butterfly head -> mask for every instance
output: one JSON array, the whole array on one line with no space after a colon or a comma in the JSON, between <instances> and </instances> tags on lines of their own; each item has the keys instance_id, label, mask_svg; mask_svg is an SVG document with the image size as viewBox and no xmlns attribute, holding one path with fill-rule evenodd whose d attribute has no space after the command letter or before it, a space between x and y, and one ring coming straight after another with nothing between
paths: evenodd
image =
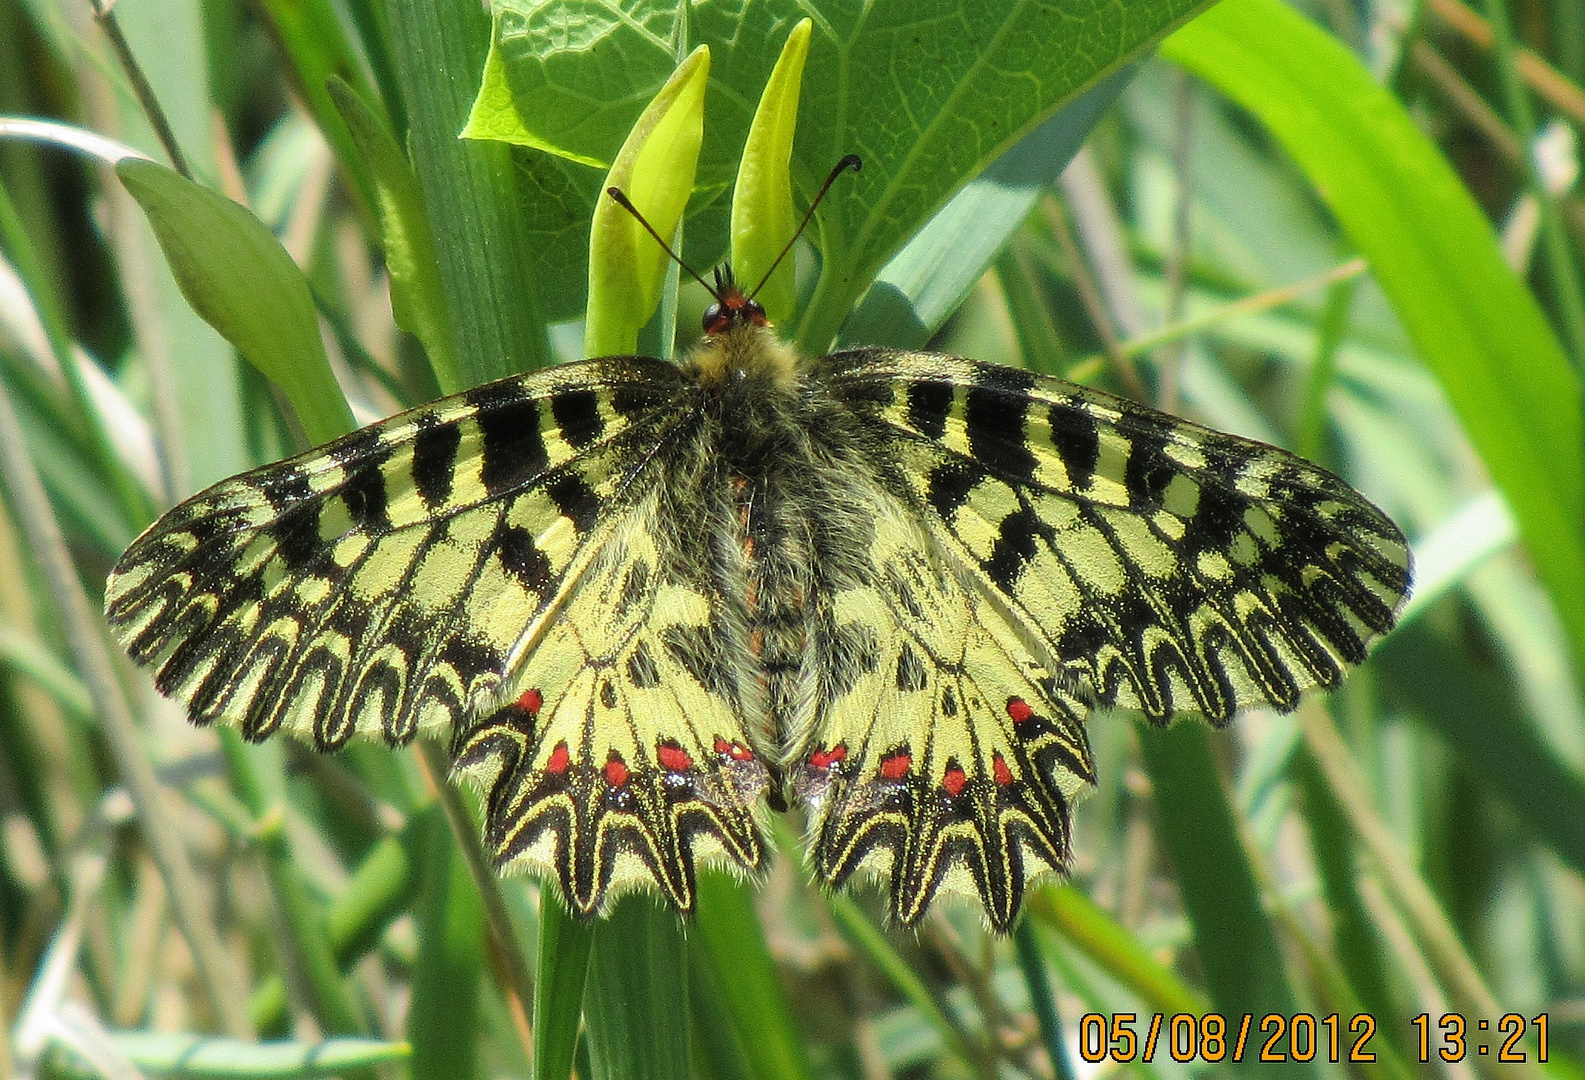
<instances>
[{"instance_id":1,"label":"butterfly head","mask_svg":"<svg viewBox=\"0 0 1585 1080\"><path fill-rule=\"evenodd\" d=\"M725 264L715 271L715 287L711 291L716 300L705 311L702 322L704 332L708 335L719 335L741 326L769 327L770 323L763 307L750 295L745 293L735 281L729 264Z\"/></svg>"}]
</instances>

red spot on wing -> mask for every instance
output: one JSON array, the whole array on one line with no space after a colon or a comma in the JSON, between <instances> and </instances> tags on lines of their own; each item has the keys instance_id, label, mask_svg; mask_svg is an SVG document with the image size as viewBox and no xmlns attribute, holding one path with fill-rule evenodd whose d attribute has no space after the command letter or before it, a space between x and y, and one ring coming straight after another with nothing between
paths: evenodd
<instances>
[{"instance_id":1,"label":"red spot on wing","mask_svg":"<svg viewBox=\"0 0 1585 1080\"><path fill-rule=\"evenodd\" d=\"M604 769L604 774L608 784L612 787L620 787L626 784L629 778L629 770L619 755L613 752Z\"/></svg>"},{"instance_id":2,"label":"red spot on wing","mask_svg":"<svg viewBox=\"0 0 1585 1080\"><path fill-rule=\"evenodd\" d=\"M566 741L562 740L555 747L545 767L546 772L554 774L561 774L566 772L570 763L570 755Z\"/></svg>"},{"instance_id":3,"label":"red spot on wing","mask_svg":"<svg viewBox=\"0 0 1585 1080\"><path fill-rule=\"evenodd\" d=\"M1034 709L1021 698L1014 697L1009 699L1006 706L1007 713L1014 722L1021 724L1034 716Z\"/></svg>"},{"instance_id":4,"label":"red spot on wing","mask_svg":"<svg viewBox=\"0 0 1585 1080\"><path fill-rule=\"evenodd\" d=\"M1005 787L1011 785L1013 781L1013 775L1003 756L999 752L994 754L993 761L993 777L997 785Z\"/></svg>"},{"instance_id":5,"label":"red spot on wing","mask_svg":"<svg viewBox=\"0 0 1585 1080\"><path fill-rule=\"evenodd\" d=\"M717 735L714 744L714 749L717 754L739 761L754 761L754 753L742 743L735 741L729 741Z\"/></svg>"},{"instance_id":6,"label":"red spot on wing","mask_svg":"<svg viewBox=\"0 0 1585 1080\"><path fill-rule=\"evenodd\" d=\"M952 762L947 769L943 777L942 786L950 796L955 797L961 793L967 782L967 776L962 768Z\"/></svg>"},{"instance_id":7,"label":"red spot on wing","mask_svg":"<svg viewBox=\"0 0 1585 1080\"><path fill-rule=\"evenodd\" d=\"M684 772L692 768L693 762L690 755L675 742L660 744L657 751L657 757L660 764L665 770L672 772Z\"/></svg>"},{"instance_id":8,"label":"red spot on wing","mask_svg":"<svg viewBox=\"0 0 1585 1080\"><path fill-rule=\"evenodd\" d=\"M522 694L516 703L518 708L532 716L537 715L543 705L543 695L539 689L529 689Z\"/></svg>"},{"instance_id":9,"label":"red spot on wing","mask_svg":"<svg viewBox=\"0 0 1585 1080\"><path fill-rule=\"evenodd\" d=\"M844 742L840 742L830 748L817 750L810 755L808 764L817 769L827 769L844 761L847 756L847 748Z\"/></svg>"},{"instance_id":10,"label":"red spot on wing","mask_svg":"<svg viewBox=\"0 0 1585 1080\"><path fill-rule=\"evenodd\" d=\"M880 775L884 778L890 780L901 779L906 776L911 767L911 754L905 750L899 750L892 753L883 758L879 768Z\"/></svg>"}]
</instances>

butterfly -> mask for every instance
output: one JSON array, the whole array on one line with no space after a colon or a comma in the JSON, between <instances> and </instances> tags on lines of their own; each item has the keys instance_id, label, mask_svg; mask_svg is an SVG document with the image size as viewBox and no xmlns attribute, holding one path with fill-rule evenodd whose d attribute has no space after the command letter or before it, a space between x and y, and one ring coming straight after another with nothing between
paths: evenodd
<instances>
[{"instance_id":1,"label":"butterfly","mask_svg":"<svg viewBox=\"0 0 1585 1080\"><path fill-rule=\"evenodd\" d=\"M807 807L809 865L833 888L859 875L888 880L891 917L911 925L944 893L976 899L998 932L1013 924L1029 881L1070 865L1072 802L1096 778L1083 721L1096 706L1128 706L1161 723L1190 714L1221 725L1246 705L1292 709L1309 687L1333 688L1392 625L1409 586L1409 548L1393 521L1337 477L1281 449L1217 432L1096 390L1016 369L935 353L864 347L808 358L777 338L758 304L718 271L702 343L679 364L643 356L602 357L506 379L403 413L298 456L226 480L172 509L127 548L108 581L105 610L117 639L198 724L231 723L252 741L285 731L329 752L356 738L448 738L454 772L484 793L485 842L502 870L531 869L553 882L572 911L591 918L631 889L656 889L682 913L693 910L700 865L762 871L767 808Z\"/></svg>"}]
</instances>

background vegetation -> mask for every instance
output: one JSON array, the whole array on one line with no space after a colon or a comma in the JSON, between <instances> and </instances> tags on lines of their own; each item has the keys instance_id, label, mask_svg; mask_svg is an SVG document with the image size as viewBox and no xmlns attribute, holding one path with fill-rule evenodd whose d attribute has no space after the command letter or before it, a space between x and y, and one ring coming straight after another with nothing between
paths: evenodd
<instances>
[{"instance_id":1,"label":"background vegetation","mask_svg":"<svg viewBox=\"0 0 1585 1080\"><path fill-rule=\"evenodd\" d=\"M1279 1066L1288 1075L1585 1075L1585 449L1578 373L1585 351L1577 138L1585 113L1585 6L1578 0L1376 2L983 0L936 12L907 4L694 3L687 10L600 2L498 5L495 115L519 146L456 139L480 89L492 27L472 0L125 0L115 13L199 189L150 164L108 166L39 145L0 140L0 1033L0 1074L231 1075L866 1077L1188 1073L1161 1044L1151 1064L1087 1063L1077 1049L1085 1013L1171 1013L1338 1014L1376 1017L1375 1063L1339 1067L1317 1060ZM759 86L793 20L816 16L793 174L805 194L844 151L867 157L802 256L798 340L924 345L1090 381L1221 427L1295 448L1341 472L1396 517L1415 543L1419 586L1401 628L1341 692L1286 717L1254 712L1222 732L1097 715L1090 728L1103 779L1080 808L1073 880L1037 891L1014 938L992 939L968 907L935 912L915 934L885 927L874 892L828 897L807 885L792 822L763 889L710 876L690 925L639 899L593 929L565 919L530 880L496 881L480 864L469 802L445 788L439 754L361 746L333 758L193 728L111 652L96 610L108 565L160 508L218 478L447 390L580 355L589 207L628 124L691 44L715 49L705 151L685 240L701 267L724 251L727 184ZM106 26L78 0L0 0L0 113L56 118L169 159ZM1498 1067L1473 1049L1504 1013L1548 1017L1550 1062ZM683 287L645 334L656 353L689 336L704 296ZM1437 1018L1467 1017L1470 1057L1441 1063ZM1431 1015L1428 1066L1410 1016Z\"/></svg>"}]
</instances>

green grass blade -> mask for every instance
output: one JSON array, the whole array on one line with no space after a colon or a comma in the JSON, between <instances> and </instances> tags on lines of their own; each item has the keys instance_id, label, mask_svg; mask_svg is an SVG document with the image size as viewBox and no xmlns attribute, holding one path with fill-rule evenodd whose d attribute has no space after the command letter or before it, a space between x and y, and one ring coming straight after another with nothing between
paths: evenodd
<instances>
[{"instance_id":1,"label":"green grass blade","mask_svg":"<svg viewBox=\"0 0 1585 1080\"><path fill-rule=\"evenodd\" d=\"M1166 729L1138 725L1143 761L1152 783L1157 835L1172 861L1182 903L1194 930L1195 947L1215 1009L1230 1018L1244 1014L1292 1013L1296 1006L1272 923L1264 912L1255 874L1242 845L1233 810L1220 779L1206 727L1187 721ZM1313 1074L1313 1067L1294 1064L1276 1067L1284 1075Z\"/></svg>"},{"instance_id":2,"label":"green grass blade","mask_svg":"<svg viewBox=\"0 0 1585 1080\"><path fill-rule=\"evenodd\" d=\"M755 911L749 886L720 871L706 871L698 876L699 909L689 935L690 960L704 977L703 982L742 1046L749 1075L757 1080L801 1080L810 1076L810 1065Z\"/></svg>"},{"instance_id":3,"label":"green grass blade","mask_svg":"<svg viewBox=\"0 0 1585 1080\"><path fill-rule=\"evenodd\" d=\"M439 275L437 254L422 195L410 164L380 115L347 84L332 79L328 92L345 122L351 138L370 175L379 216L383 253L390 278L391 304L398 326L420 338L443 393L451 394L465 389L456 367L452 325Z\"/></svg>"},{"instance_id":4,"label":"green grass blade","mask_svg":"<svg viewBox=\"0 0 1585 1080\"><path fill-rule=\"evenodd\" d=\"M688 1037L687 950L680 921L671 908L649 893L633 893L622 898L608 916L594 925L584 1000L585 1019L594 1080L686 1080L690 1075Z\"/></svg>"},{"instance_id":5,"label":"green grass blade","mask_svg":"<svg viewBox=\"0 0 1585 1080\"><path fill-rule=\"evenodd\" d=\"M538 956L533 1007L534 1080L567 1080L577 1051L580 1020L593 935L590 927L571 916L551 887L541 890Z\"/></svg>"},{"instance_id":6,"label":"green grass blade","mask_svg":"<svg viewBox=\"0 0 1585 1080\"><path fill-rule=\"evenodd\" d=\"M1156 1010L1165 1013L1187 1012L1199 1014L1210 1010L1209 1002L1153 957L1132 933L1117 922L1084 893L1070 885L1038 891L1028 899L1028 917L1049 926L1098 966Z\"/></svg>"},{"instance_id":7,"label":"green grass blade","mask_svg":"<svg viewBox=\"0 0 1585 1080\"><path fill-rule=\"evenodd\" d=\"M1491 229L1472 197L1406 111L1345 48L1279 0L1227 0L1164 42L1162 53L1195 73L1254 114L1301 167L1370 266L1424 359L1439 378L1478 452L1511 506L1538 570L1569 630L1576 660L1585 671L1585 550L1580 529L1585 502L1585 438L1580 389L1561 347L1532 295L1505 265Z\"/></svg>"},{"instance_id":8,"label":"green grass blade","mask_svg":"<svg viewBox=\"0 0 1585 1080\"><path fill-rule=\"evenodd\" d=\"M530 271L534 241L520 203L526 202L510 147L459 139L483 69L490 38L489 18L474 0L385 0L398 74L410 120L409 144L440 261L440 278L456 337L458 373L463 384L470 386L545 366L551 356L537 291Z\"/></svg>"},{"instance_id":9,"label":"green grass blade","mask_svg":"<svg viewBox=\"0 0 1585 1080\"><path fill-rule=\"evenodd\" d=\"M413 979L412 1000L408 1020L408 1040L413 1049L411 1073L413 1080L468 1080L478 1074L479 995L484 963L484 922L482 905L463 857L438 806L429 813L422 892L417 907L419 948Z\"/></svg>"},{"instance_id":10,"label":"green grass blade","mask_svg":"<svg viewBox=\"0 0 1585 1080\"><path fill-rule=\"evenodd\" d=\"M410 1054L406 1043L371 1039L343 1038L319 1042L285 1041L260 1043L198 1035L144 1031L113 1032L110 1037L118 1053L149 1074L200 1080L281 1080L339 1075L348 1071L401 1060Z\"/></svg>"},{"instance_id":11,"label":"green grass blade","mask_svg":"<svg viewBox=\"0 0 1585 1080\"><path fill-rule=\"evenodd\" d=\"M259 6L286 61L285 67L296 89L349 179L348 188L366 222L373 222L376 199L375 183L366 159L360 155L353 135L326 86L331 78L340 81L372 111L378 99L366 80L350 41L345 34L335 6L328 0L260 0Z\"/></svg>"}]
</instances>

